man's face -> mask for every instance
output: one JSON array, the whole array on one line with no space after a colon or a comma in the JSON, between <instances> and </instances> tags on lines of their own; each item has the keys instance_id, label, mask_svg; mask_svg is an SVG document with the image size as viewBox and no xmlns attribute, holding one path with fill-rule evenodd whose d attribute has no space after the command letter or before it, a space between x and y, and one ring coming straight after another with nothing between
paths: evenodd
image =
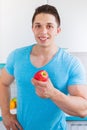
<instances>
[{"instance_id":1,"label":"man's face","mask_svg":"<svg viewBox=\"0 0 87 130\"><path fill-rule=\"evenodd\" d=\"M32 28L32 29L34 33L35 38L38 44L42 45L43 46L50 45L48 44L53 44L54 42L54 40L60 29L58 26L58 25L54 16L50 14L49 14L42 13L38 14L35 18Z\"/></svg>"}]
</instances>

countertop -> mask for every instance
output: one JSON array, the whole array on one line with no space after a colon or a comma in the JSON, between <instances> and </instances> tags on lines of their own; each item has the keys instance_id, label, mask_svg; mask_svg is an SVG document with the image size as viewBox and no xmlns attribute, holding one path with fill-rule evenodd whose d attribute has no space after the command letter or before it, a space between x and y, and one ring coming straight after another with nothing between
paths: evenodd
<instances>
[{"instance_id":1,"label":"countertop","mask_svg":"<svg viewBox=\"0 0 87 130\"><path fill-rule=\"evenodd\" d=\"M87 121L87 117L83 118L76 116L72 116L65 113L66 117L66 121Z\"/></svg>"},{"instance_id":2,"label":"countertop","mask_svg":"<svg viewBox=\"0 0 87 130\"><path fill-rule=\"evenodd\" d=\"M87 121L87 117L83 118L82 118L75 116L66 116L66 121Z\"/></svg>"}]
</instances>

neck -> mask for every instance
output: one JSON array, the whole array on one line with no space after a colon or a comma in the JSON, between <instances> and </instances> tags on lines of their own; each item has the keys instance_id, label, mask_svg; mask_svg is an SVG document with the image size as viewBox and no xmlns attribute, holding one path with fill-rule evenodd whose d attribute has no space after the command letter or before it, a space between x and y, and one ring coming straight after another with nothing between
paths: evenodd
<instances>
[{"instance_id":1,"label":"neck","mask_svg":"<svg viewBox=\"0 0 87 130\"><path fill-rule=\"evenodd\" d=\"M44 55L42 56L54 55L58 50L58 48L56 44L54 44L50 46L41 46L37 44L33 47L32 53L36 55Z\"/></svg>"}]
</instances>

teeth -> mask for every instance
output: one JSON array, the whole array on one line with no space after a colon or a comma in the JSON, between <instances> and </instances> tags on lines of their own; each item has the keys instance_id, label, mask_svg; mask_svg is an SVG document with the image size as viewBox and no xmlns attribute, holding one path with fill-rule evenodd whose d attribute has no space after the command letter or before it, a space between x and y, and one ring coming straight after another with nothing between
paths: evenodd
<instances>
[{"instance_id":1,"label":"teeth","mask_svg":"<svg viewBox=\"0 0 87 130\"><path fill-rule=\"evenodd\" d=\"M40 40L47 40L47 38L41 38L40 36Z\"/></svg>"}]
</instances>

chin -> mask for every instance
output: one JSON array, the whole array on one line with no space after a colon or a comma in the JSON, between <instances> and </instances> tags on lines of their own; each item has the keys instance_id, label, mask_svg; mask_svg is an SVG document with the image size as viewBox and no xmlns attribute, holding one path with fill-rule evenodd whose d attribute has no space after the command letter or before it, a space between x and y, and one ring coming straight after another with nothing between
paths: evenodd
<instances>
[{"instance_id":1,"label":"chin","mask_svg":"<svg viewBox=\"0 0 87 130\"><path fill-rule=\"evenodd\" d=\"M40 43L40 46L45 47L51 46L50 45L46 43L42 43L41 45Z\"/></svg>"},{"instance_id":2,"label":"chin","mask_svg":"<svg viewBox=\"0 0 87 130\"><path fill-rule=\"evenodd\" d=\"M44 45L45 46L49 45L50 42L42 41L44 42L39 42L40 45Z\"/></svg>"}]
</instances>

